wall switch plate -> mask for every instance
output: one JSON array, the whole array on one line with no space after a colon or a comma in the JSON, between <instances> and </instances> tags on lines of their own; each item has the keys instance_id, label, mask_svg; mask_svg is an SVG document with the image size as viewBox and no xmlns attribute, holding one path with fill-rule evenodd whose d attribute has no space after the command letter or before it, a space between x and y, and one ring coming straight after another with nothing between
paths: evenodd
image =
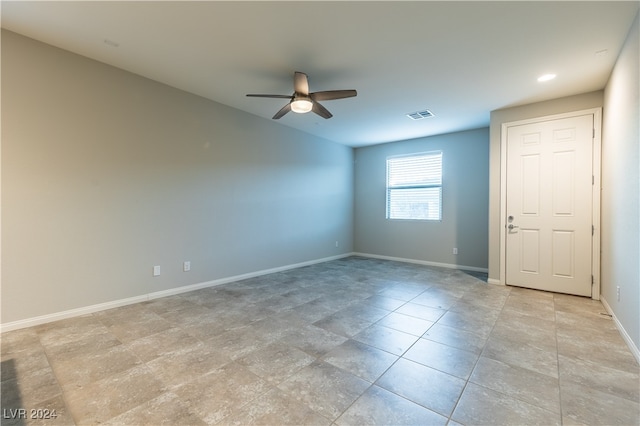
<instances>
[{"instance_id":1,"label":"wall switch plate","mask_svg":"<svg viewBox=\"0 0 640 426\"><path fill-rule=\"evenodd\" d=\"M620 288L618 285L616 290L617 294L617 301L620 302Z\"/></svg>"},{"instance_id":2,"label":"wall switch plate","mask_svg":"<svg viewBox=\"0 0 640 426\"><path fill-rule=\"evenodd\" d=\"M454 246L453 250L453 254L456 255L458 254L458 248L455 248Z\"/></svg>"},{"instance_id":3,"label":"wall switch plate","mask_svg":"<svg viewBox=\"0 0 640 426\"><path fill-rule=\"evenodd\" d=\"M161 274L161 270L159 265L157 265L153 267L153 276L159 276Z\"/></svg>"},{"instance_id":4,"label":"wall switch plate","mask_svg":"<svg viewBox=\"0 0 640 426\"><path fill-rule=\"evenodd\" d=\"M190 271L191 267L191 265L190 261L184 261L183 264L183 271L186 272Z\"/></svg>"}]
</instances>

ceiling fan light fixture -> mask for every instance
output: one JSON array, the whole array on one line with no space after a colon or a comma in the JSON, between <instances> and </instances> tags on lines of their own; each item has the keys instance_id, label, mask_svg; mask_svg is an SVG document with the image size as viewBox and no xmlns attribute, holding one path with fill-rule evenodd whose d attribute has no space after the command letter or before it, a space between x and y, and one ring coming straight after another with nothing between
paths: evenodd
<instances>
[{"instance_id":1,"label":"ceiling fan light fixture","mask_svg":"<svg viewBox=\"0 0 640 426\"><path fill-rule=\"evenodd\" d=\"M293 112L300 113L307 113L311 111L313 106L312 102L310 100L306 99L296 99L291 102L291 109Z\"/></svg>"}]
</instances>

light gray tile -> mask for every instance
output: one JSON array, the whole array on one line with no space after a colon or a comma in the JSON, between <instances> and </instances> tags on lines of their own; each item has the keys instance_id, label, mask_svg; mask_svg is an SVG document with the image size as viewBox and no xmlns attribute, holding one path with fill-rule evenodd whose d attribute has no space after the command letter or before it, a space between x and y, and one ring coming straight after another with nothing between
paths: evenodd
<instances>
[{"instance_id":1,"label":"light gray tile","mask_svg":"<svg viewBox=\"0 0 640 426\"><path fill-rule=\"evenodd\" d=\"M336 424L339 425L446 425L448 419L421 406L390 392L373 385L352 405L337 419Z\"/></svg>"},{"instance_id":2,"label":"light gray tile","mask_svg":"<svg viewBox=\"0 0 640 426\"><path fill-rule=\"evenodd\" d=\"M413 345L402 357L466 380L473 369L478 358L477 354L459 349L439 343L424 339L421 339Z\"/></svg>"},{"instance_id":3,"label":"light gray tile","mask_svg":"<svg viewBox=\"0 0 640 426\"><path fill-rule=\"evenodd\" d=\"M330 425L331 421L312 410L304 404L288 397L280 389L273 389L243 407L234 414L224 420L224 424L241 426L248 425L303 425L316 426Z\"/></svg>"},{"instance_id":4,"label":"light gray tile","mask_svg":"<svg viewBox=\"0 0 640 426\"><path fill-rule=\"evenodd\" d=\"M335 348L321 358L326 362L336 366L370 382L373 382L389 368L398 358L397 356L357 341L349 340Z\"/></svg>"},{"instance_id":5,"label":"light gray tile","mask_svg":"<svg viewBox=\"0 0 640 426\"><path fill-rule=\"evenodd\" d=\"M398 313L415 317L425 320L433 322L437 321L447 310L440 309L418 304L416 303L409 302L394 310Z\"/></svg>"},{"instance_id":6,"label":"light gray tile","mask_svg":"<svg viewBox=\"0 0 640 426\"><path fill-rule=\"evenodd\" d=\"M469 380L474 383L511 396L518 399L552 412L560 413L560 400L558 379L518 367L511 366L489 358L481 357L478 362Z\"/></svg>"},{"instance_id":7,"label":"light gray tile","mask_svg":"<svg viewBox=\"0 0 640 426\"><path fill-rule=\"evenodd\" d=\"M459 378L405 359L399 359L375 384L443 415L448 417L458 401L466 382Z\"/></svg>"},{"instance_id":8,"label":"light gray tile","mask_svg":"<svg viewBox=\"0 0 640 426\"><path fill-rule=\"evenodd\" d=\"M423 335L434 323L430 321L425 320L415 317L394 312L389 314L376 323L377 324L419 337Z\"/></svg>"},{"instance_id":9,"label":"light gray tile","mask_svg":"<svg viewBox=\"0 0 640 426\"><path fill-rule=\"evenodd\" d=\"M581 359L569 358L559 354L559 374L561 383L572 382L609 394L615 395L633 401L640 401L640 375L638 369L634 372L626 371L601 365L600 363L587 361Z\"/></svg>"},{"instance_id":10,"label":"light gray tile","mask_svg":"<svg viewBox=\"0 0 640 426\"><path fill-rule=\"evenodd\" d=\"M628 400L609 393L599 391L583 385L567 381L561 383L560 388L562 403L562 416L568 420L566 423L580 424L619 425L636 425L640 424L640 405L637 400L633 401Z\"/></svg>"},{"instance_id":11,"label":"light gray tile","mask_svg":"<svg viewBox=\"0 0 640 426\"><path fill-rule=\"evenodd\" d=\"M273 384L280 383L304 367L312 363L316 358L294 347L281 343L275 343L250 353L244 357L237 360L237 363L244 366L252 372L263 379Z\"/></svg>"},{"instance_id":12,"label":"light gray tile","mask_svg":"<svg viewBox=\"0 0 640 426\"><path fill-rule=\"evenodd\" d=\"M548 426L561 424L561 414L551 412L506 395L472 383L468 383L451 418L455 421L463 424L496 425L535 425Z\"/></svg>"},{"instance_id":13,"label":"light gray tile","mask_svg":"<svg viewBox=\"0 0 640 426\"><path fill-rule=\"evenodd\" d=\"M189 411L195 414L209 424L218 423L269 390L270 386L267 382L237 363L229 363L222 367L185 384L175 389L174 392Z\"/></svg>"},{"instance_id":14,"label":"light gray tile","mask_svg":"<svg viewBox=\"0 0 640 426\"><path fill-rule=\"evenodd\" d=\"M303 403L321 415L333 421L357 399L370 385L370 383L330 364L322 362L315 362L277 386L290 397Z\"/></svg>"},{"instance_id":15,"label":"light gray tile","mask_svg":"<svg viewBox=\"0 0 640 426\"><path fill-rule=\"evenodd\" d=\"M353 337L353 340L358 341L396 355L401 355L417 341L420 337L377 324L373 324Z\"/></svg>"},{"instance_id":16,"label":"light gray tile","mask_svg":"<svg viewBox=\"0 0 640 426\"><path fill-rule=\"evenodd\" d=\"M174 388L183 384L194 380L231 362L231 359L224 354L209 346L200 343L193 346L188 346L179 351L175 351L149 361L146 365L168 388Z\"/></svg>"},{"instance_id":17,"label":"light gray tile","mask_svg":"<svg viewBox=\"0 0 640 426\"><path fill-rule=\"evenodd\" d=\"M207 424L186 406L180 400L173 392L167 392L149 401L143 403L107 421L103 424L110 426L133 425L150 425L148 426L163 425L169 426L178 425L203 426Z\"/></svg>"},{"instance_id":18,"label":"light gray tile","mask_svg":"<svg viewBox=\"0 0 640 426\"><path fill-rule=\"evenodd\" d=\"M491 336L488 341L482 354L485 357L500 361L507 364L520 367L556 378L558 377L558 369L557 350L548 348L541 348L523 341L517 338L511 338L508 336Z\"/></svg>"},{"instance_id":19,"label":"light gray tile","mask_svg":"<svg viewBox=\"0 0 640 426\"><path fill-rule=\"evenodd\" d=\"M451 327L436 323L421 337L437 342L460 349L479 354L481 353L487 341L487 337L475 334L474 332Z\"/></svg>"},{"instance_id":20,"label":"light gray tile","mask_svg":"<svg viewBox=\"0 0 640 426\"><path fill-rule=\"evenodd\" d=\"M303 351L315 357L319 357L346 341L346 337L339 335L313 325L308 325L295 330L291 330L278 341L298 348Z\"/></svg>"},{"instance_id":21,"label":"light gray tile","mask_svg":"<svg viewBox=\"0 0 640 426\"><path fill-rule=\"evenodd\" d=\"M93 424L102 423L160 395L166 390L162 384L146 366L141 365L86 385L72 388L65 391L65 400L76 423L83 424Z\"/></svg>"}]
</instances>

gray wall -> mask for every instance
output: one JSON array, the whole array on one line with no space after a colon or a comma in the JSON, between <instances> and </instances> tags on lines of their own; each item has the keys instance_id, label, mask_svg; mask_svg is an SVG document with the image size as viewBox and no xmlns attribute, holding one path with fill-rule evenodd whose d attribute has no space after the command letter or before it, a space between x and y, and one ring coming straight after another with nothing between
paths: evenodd
<instances>
[{"instance_id":1,"label":"gray wall","mask_svg":"<svg viewBox=\"0 0 640 426\"><path fill-rule=\"evenodd\" d=\"M639 205L640 191L640 116L639 25L637 16L605 89L605 106L603 112L602 189L602 212L601 217L602 241L601 294L640 353L640 209ZM616 286L620 287L620 301L617 300Z\"/></svg>"},{"instance_id":2,"label":"gray wall","mask_svg":"<svg viewBox=\"0 0 640 426\"><path fill-rule=\"evenodd\" d=\"M501 127L503 123L594 108L599 108L603 106L603 91L589 93L542 102L515 107L492 111L490 121L490 161L489 224L489 239L488 243L489 257L489 280L493 282L500 282L500 224L501 182L500 178L501 166Z\"/></svg>"},{"instance_id":3,"label":"gray wall","mask_svg":"<svg viewBox=\"0 0 640 426\"><path fill-rule=\"evenodd\" d=\"M487 243L489 154L489 134L487 128L399 142L395 142L356 149L355 200L355 222L354 245L356 252L436 263L483 269L487 269ZM443 221L406 221L386 219L386 160L388 156L430 151L441 150L443 154ZM453 255L451 250L458 247L459 255Z\"/></svg>"},{"instance_id":4,"label":"gray wall","mask_svg":"<svg viewBox=\"0 0 640 426\"><path fill-rule=\"evenodd\" d=\"M353 149L305 134L109 66L3 30L2 41L2 324L193 284L349 253L353 248ZM192 261L192 272L181 272L184 259ZM152 278L152 265L162 266L162 276Z\"/></svg>"}]
</instances>

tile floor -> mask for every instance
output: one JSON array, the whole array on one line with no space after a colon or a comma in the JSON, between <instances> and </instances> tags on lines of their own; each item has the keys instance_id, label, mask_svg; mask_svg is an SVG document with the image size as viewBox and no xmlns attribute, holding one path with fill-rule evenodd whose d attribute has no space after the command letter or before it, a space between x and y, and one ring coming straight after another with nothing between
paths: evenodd
<instances>
[{"instance_id":1,"label":"tile floor","mask_svg":"<svg viewBox=\"0 0 640 426\"><path fill-rule=\"evenodd\" d=\"M2 334L2 424L200 425L205 424L310 424L529 425L577 424L639 425L639 366L600 303L589 299L493 285L464 272L379 260L353 257L151 301ZM36 419L50 413L55 410L56 419ZM22 418L17 409L26 409Z\"/></svg>"}]
</instances>

